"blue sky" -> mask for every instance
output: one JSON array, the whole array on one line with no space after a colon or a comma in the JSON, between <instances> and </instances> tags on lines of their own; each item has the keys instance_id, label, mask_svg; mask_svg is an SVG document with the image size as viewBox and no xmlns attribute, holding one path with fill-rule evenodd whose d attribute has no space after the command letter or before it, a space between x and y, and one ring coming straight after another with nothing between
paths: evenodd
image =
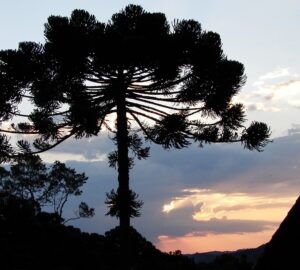
<instances>
[{"instance_id":1,"label":"blue sky","mask_svg":"<svg viewBox=\"0 0 300 270\"><path fill-rule=\"evenodd\" d=\"M66 0L62 1L12 0L8 1L0 0L0 49L16 49L19 41L30 41L43 42L43 26L48 16L53 15L69 16L73 9L84 9L95 15L99 21L106 22L110 17L130 3L140 4L148 11L165 13L170 22L176 18L196 19L201 23L203 29L218 32L221 36L224 50L230 59L238 60L246 66L247 82L236 100L246 104L248 122L255 120L263 121L271 125L274 141L263 153L250 152L237 145L206 146L203 150L195 146L179 151L163 151L160 147L152 146L150 159L136 163L131 175L131 184L145 202L142 217L134 221L135 226L162 249L181 249L186 252L227 248L219 244L230 235L237 243L226 249L255 246L267 240L298 195L299 186L300 138L300 122L299 118L300 100L300 38L298 34L300 22L300 2L296 0L256 0L250 1L228 0L185 0L167 1L163 0L139 1ZM102 233L116 224L115 220L105 216L105 192L116 186L116 172L107 166L106 155L113 148L106 133L100 137L85 141L70 141L50 153L43 156L49 162L55 159L65 161L79 171L85 171L91 180L85 187L84 200L95 206L97 215L91 220L83 220L73 224L87 231ZM74 201L70 203L66 214L71 214ZM251 213L251 218L243 215L241 209ZM264 213L269 213L270 217L263 219ZM227 209L219 211L221 204ZM247 202L254 207L247 209ZM210 247L209 242L216 244Z\"/></svg>"}]
</instances>

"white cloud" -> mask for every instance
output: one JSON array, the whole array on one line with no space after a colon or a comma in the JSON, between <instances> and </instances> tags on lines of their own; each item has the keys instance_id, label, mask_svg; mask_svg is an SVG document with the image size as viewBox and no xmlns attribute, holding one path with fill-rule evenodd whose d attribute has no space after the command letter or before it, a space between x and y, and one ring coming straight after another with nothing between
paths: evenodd
<instances>
[{"instance_id":1,"label":"white cloud","mask_svg":"<svg viewBox=\"0 0 300 270\"><path fill-rule=\"evenodd\" d=\"M267 104L260 102L254 103L250 103L244 102L245 107L247 111L254 111L271 112L280 112L282 109L278 107L272 106L268 106Z\"/></svg>"},{"instance_id":2,"label":"white cloud","mask_svg":"<svg viewBox=\"0 0 300 270\"><path fill-rule=\"evenodd\" d=\"M255 94L262 97L267 100L280 101L284 101L288 103L298 100L300 101L300 80L286 80L288 81L283 81L279 83L272 84L266 85L262 87L259 87L259 89L255 91Z\"/></svg>"},{"instance_id":3,"label":"white cloud","mask_svg":"<svg viewBox=\"0 0 300 270\"><path fill-rule=\"evenodd\" d=\"M44 152L41 156L45 162L52 162L56 160L60 160L61 162L72 161L90 162L99 161L105 161L107 158L107 154L113 150L114 148L112 141L111 141L104 132L98 136L87 138L77 139L71 138L56 147L50 151Z\"/></svg>"},{"instance_id":4,"label":"white cloud","mask_svg":"<svg viewBox=\"0 0 300 270\"><path fill-rule=\"evenodd\" d=\"M300 108L300 84L299 75L294 72L292 73L289 68L277 68L275 70L261 76L252 84L254 88L249 92L245 95L242 94L233 100L239 102L243 103L248 111L272 112L279 112L293 108Z\"/></svg>"},{"instance_id":5,"label":"white cloud","mask_svg":"<svg viewBox=\"0 0 300 270\"><path fill-rule=\"evenodd\" d=\"M267 82L272 81L285 77L291 77L290 70L289 68L284 68L278 67L278 68L259 77L258 80L253 83L253 86L256 87L260 87L264 86ZM295 76L294 74L293 76Z\"/></svg>"},{"instance_id":6,"label":"white cloud","mask_svg":"<svg viewBox=\"0 0 300 270\"><path fill-rule=\"evenodd\" d=\"M105 154L94 154L96 155L92 158L88 158L83 154L68 153L50 152L47 152L40 154L41 158L48 163L52 163L57 160L58 160L61 162L71 161L88 162L105 161L107 157Z\"/></svg>"},{"instance_id":7,"label":"white cloud","mask_svg":"<svg viewBox=\"0 0 300 270\"><path fill-rule=\"evenodd\" d=\"M260 81L269 80L278 78L285 77L289 76L290 74L289 68L283 68L279 67L275 69L275 70L263 75L259 77Z\"/></svg>"}]
</instances>

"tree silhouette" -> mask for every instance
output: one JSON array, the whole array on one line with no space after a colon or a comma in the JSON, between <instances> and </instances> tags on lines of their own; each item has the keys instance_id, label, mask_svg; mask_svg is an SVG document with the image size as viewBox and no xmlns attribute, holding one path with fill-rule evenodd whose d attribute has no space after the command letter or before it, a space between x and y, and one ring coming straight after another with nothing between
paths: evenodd
<instances>
[{"instance_id":1,"label":"tree silhouette","mask_svg":"<svg viewBox=\"0 0 300 270\"><path fill-rule=\"evenodd\" d=\"M70 196L78 196L82 194L81 186L88 180L84 173L80 174L73 169L68 167L63 163L57 161L48 169L41 159L38 155L28 155L24 156L19 156L16 163L11 166L9 171L2 167L0 167L0 192L3 198L8 197L13 197L22 200L29 201L40 209L46 206L53 207L53 211L59 220L64 223L79 218L88 218L94 216L94 209L89 207L84 201L80 203L74 217L65 220L63 217L63 210Z\"/></svg>"},{"instance_id":2,"label":"tree silhouette","mask_svg":"<svg viewBox=\"0 0 300 270\"><path fill-rule=\"evenodd\" d=\"M25 157L19 157L16 163L11 166L8 172L8 177L0 180L4 189L1 189L9 194L25 200L30 200L37 203L41 206L46 205L49 201L48 190L49 182L47 178L47 168L38 155L33 155Z\"/></svg>"},{"instance_id":3,"label":"tree silhouette","mask_svg":"<svg viewBox=\"0 0 300 270\"><path fill-rule=\"evenodd\" d=\"M42 152L53 148L71 137L78 139L85 137L97 136L102 128L113 132L117 150L109 155L110 164L118 169L118 190L112 192L108 198L108 204L115 208L109 213L115 213L119 218L121 227L125 230L130 227L130 219L137 209L131 207L136 197L129 187L129 171L133 164L133 157L140 159L149 157L149 147L143 147L143 136L147 140L161 145L165 148L183 148L195 142L202 146L207 143L223 143L241 142L245 148L261 151L268 142L270 131L265 123L253 122L248 128L243 126L245 118L243 104L232 104L232 99L239 91L245 82L244 68L242 64L228 59L222 49L222 44L218 34L201 30L201 24L193 20L175 20L172 24L168 23L164 14L147 12L137 5L128 5L125 9L113 15L110 21L103 23L98 22L94 16L83 10L74 10L70 17L50 16L45 26L45 43L21 42L17 50L0 51L1 121L6 121L28 117L28 121L20 121L6 128L2 124L0 141L1 147L1 161L7 161L20 152ZM19 150L13 148L8 137L9 133L30 134L37 136L31 145L23 140L18 141ZM21 113L17 106L25 99L33 104L33 111L27 115ZM115 125L111 124L112 116L116 118Z\"/></svg>"}]
</instances>

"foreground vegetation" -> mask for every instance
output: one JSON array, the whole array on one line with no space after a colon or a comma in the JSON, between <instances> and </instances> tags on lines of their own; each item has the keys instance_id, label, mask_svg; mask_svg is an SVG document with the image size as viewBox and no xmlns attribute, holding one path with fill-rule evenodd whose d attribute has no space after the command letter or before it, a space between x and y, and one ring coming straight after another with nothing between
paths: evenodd
<instances>
[{"instance_id":1,"label":"foreground vegetation","mask_svg":"<svg viewBox=\"0 0 300 270\"><path fill-rule=\"evenodd\" d=\"M122 269L122 259L120 248L120 228L118 227L105 233L105 235L91 234L85 233L74 227L61 224L55 213L51 213L39 212L30 201L11 196L8 197L1 193L0 208L0 251L1 269L6 270L14 270L21 269L25 270L40 269L58 270L79 269ZM155 269L194 270L225 269L242 270L251 269L251 264L247 263L245 258L241 260L226 254L216 258L213 263L205 264L197 264L187 257L183 255L178 251L167 253L163 253L157 249L134 229L131 227L129 236L130 242L130 250L129 254L132 265L132 269L139 270Z\"/></svg>"}]
</instances>

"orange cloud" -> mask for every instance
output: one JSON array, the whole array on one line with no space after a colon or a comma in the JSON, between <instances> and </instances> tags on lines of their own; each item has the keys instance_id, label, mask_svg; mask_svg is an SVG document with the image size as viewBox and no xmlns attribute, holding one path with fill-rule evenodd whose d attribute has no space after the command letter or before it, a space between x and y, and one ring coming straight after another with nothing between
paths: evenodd
<instances>
[{"instance_id":1,"label":"orange cloud","mask_svg":"<svg viewBox=\"0 0 300 270\"><path fill-rule=\"evenodd\" d=\"M171 251L179 249L184 253L205 252L215 250L235 250L243 248L253 248L269 241L276 228L284 218L295 200L295 196L274 196L270 194L263 195L243 193L232 193L218 192L207 189L184 189L181 196L174 198L169 202L162 206L162 211L168 218L177 213L186 213L186 219L190 215L194 231L190 231L181 235L160 235L156 244L158 248L164 251Z\"/></svg>"},{"instance_id":2,"label":"orange cloud","mask_svg":"<svg viewBox=\"0 0 300 270\"><path fill-rule=\"evenodd\" d=\"M234 220L255 220L276 221L280 221L284 218L287 211L295 201L295 197L284 197L260 196L254 194L238 193L231 193L227 194L206 189L186 189L182 191L186 194L184 196L175 198L168 203L164 204L162 212L166 213L166 214L181 208L188 207L194 207L195 210L192 218L197 221L207 221L213 219L220 219L224 218Z\"/></svg>"}]
</instances>

